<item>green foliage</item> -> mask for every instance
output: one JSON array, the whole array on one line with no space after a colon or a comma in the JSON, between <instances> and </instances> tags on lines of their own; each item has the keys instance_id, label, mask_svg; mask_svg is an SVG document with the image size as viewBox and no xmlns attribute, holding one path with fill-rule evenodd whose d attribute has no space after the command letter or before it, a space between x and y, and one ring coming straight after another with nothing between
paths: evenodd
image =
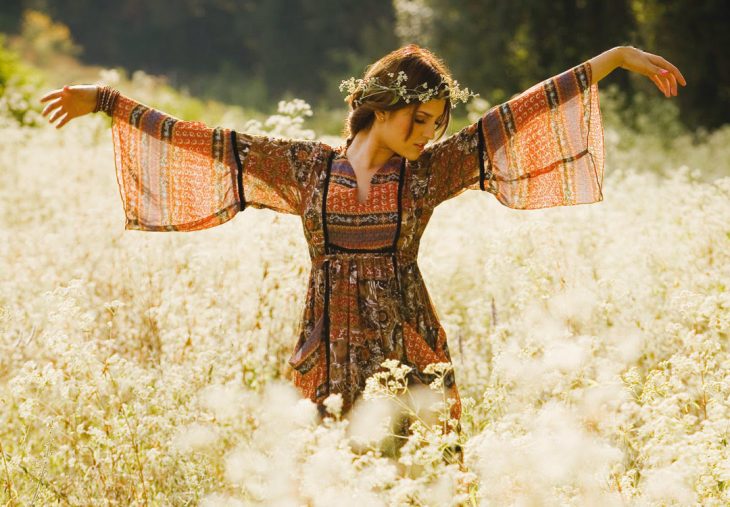
<instances>
[{"instance_id":1,"label":"green foliage","mask_svg":"<svg viewBox=\"0 0 730 507\"><path fill-rule=\"evenodd\" d=\"M38 91L45 81L43 74L39 71L22 63L19 55L7 48L5 35L0 33L0 117L9 118L22 125L37 126L42 119L40 116L41 106L37 101Z\"/></svg>"}]
</instances>

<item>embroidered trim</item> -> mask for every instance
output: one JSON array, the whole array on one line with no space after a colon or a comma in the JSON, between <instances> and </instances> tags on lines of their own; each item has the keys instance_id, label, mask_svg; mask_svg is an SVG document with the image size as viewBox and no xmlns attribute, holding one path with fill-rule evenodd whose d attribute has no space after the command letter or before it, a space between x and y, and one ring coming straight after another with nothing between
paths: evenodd
<instances>
[{"instance_id":1,"label":"embroidered trim","mask_svg":"<svg viewBox=\"0 0 730 507\"><path fill-rule=\"evenodd\" d=\"M231 135L231 144L237 166L237 186L240 206L238 211L242 211L245 209L246 205L242 182L243 172L243 168L242 164L238 150L237 141L237 135L235 131L231 129L230 137Z\"/></svg>"},{"instance_id":2,"label":"embroidered trim","mask_svg":"<svg viewBox=\"0 0 730 507\"><path fill-rule=\"evenodd\" d=\"M405 157L404 157L401 164L398 187L398 203L397 201L398 209L398 216L392 249L394 253L397 249L397 244L399 239L402 219L402 195L404 184L404 177L406 161Z\"/></svg>"},{"instance_id":3,"label":"embroidered trim","mask_svg":"<svg viewBox=\"0 0 730 507\"><path fill-rule=\"evenodd\" d=\"M325 253L331 253L328 237L327 220L327 199L332 163L335 156L334 150L330 155L326 170L322 201L322 224L324 245Z\"/></svg>"},{"instance_id":4,"label":"embroidered trim","mask_svg":"<svg viewBox=\"0 0 730 507\"><path fill-rule=\"evenodd\" d=\"M483 117L480 117L477 127L478 135L478 146L479 168L480 188L482 191L485 190L484 185L485 174L484 167L484 160L485 144L483 132L482 130L483 126Z\"/></svg>"},{"instance_id":5,"label":"embroidered trim","mask_svg":"<svg viewBox=\"0 0 730 507\"><path fill-rule=\"evenodd\" d=\"M329 304L330 283L329 272L330 260L325 260L323 264L323 268L325 271L324 307L323 309L325 320L326 331L324 335L326 351L327 389L327 393L329 396L331 387L330 380L330 327Z\"/></svg>"}]
</instances>

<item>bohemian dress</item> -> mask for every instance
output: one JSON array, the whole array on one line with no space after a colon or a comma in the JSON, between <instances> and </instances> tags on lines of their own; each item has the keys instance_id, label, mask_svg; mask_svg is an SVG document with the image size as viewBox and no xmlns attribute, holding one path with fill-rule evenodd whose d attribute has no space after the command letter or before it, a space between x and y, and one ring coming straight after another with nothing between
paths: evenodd
<instances>
[{"instance_id":1,"label":"bohemian dress","mask_svg":"<svg viewBox=\"0 0 730 507\"><path fill-rule=\"evenodd\" d=\"M116 172L126 218L125 229L148 231L193 231L221 225L249 206L300 216L311 260L308 288L295 343L290 358L294 385L325 414L323 400L331 393L341 393L346 414L384 359L395 359L412 367L408 383L429 384L435 377L422 371L431 362L452 362L447 341L417 264L420 239L436 206L468 189L490 192L502 204L514 209L531 209L601 202L604 156L602 124L597 84L593 83L591 64L587 61L535 85L511 99L488 110L481 118L445 139L426 147L414 162L396 154L374 173L366 203L359 202L355 174L342 146L334 147L322 142L255 135L174 118L120 94L110 108ZM451 416L460 421L461 404L453 370L443 380L448 395L457 401L451 408Z\"/></svg>"}]
</instances>

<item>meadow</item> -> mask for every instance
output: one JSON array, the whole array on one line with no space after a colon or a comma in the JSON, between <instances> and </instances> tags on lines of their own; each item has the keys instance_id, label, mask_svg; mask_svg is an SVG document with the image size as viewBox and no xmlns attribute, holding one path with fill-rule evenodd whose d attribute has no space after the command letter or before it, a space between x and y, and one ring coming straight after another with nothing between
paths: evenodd
<instances>
[{"instance_id":1,"label":"meadow","mask_svg":"<svg viewBox=\"0 0 730 507\"><path fill-rule=\"evenodd\" d=\"M126 230L116 178L108 119L100 114L73 121L63 128L20 126L4 115L0 123L0 505L226 505L326 506L481 505L728 505L730 501L730 349L730 142L730 130L721 130L698 143L661 132L637 135L621 127L606 101L606 172L601 203L528 211L506 209L491 194L470 191L439 206L423 238L419 263L448 337L463 407L465 467L442 462L440 452L458 438L419 421L397 460L380 452L386 428L381 416L400 390L401 370L394 364L383 388L374 385L351 419L338 417L336 399L331 400L332 417L316 425L314 407L290 386L288 359L294 347L310 262L298 217L249 208L224 225L193 233L150 233ZM303 127L308 105L296 101L281 104L281 115L243 128L294 136L317 136ZM166 101L148 96L140 85L136 97L166 111ZM223 118L226 126L241 126L242 117Z\"/></svg>"}]
</instances>

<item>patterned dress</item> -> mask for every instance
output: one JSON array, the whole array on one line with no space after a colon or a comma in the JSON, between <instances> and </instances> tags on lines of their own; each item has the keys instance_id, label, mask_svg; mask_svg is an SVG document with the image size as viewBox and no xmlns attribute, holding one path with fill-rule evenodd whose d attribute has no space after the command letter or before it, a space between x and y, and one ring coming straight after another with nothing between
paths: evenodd
<instances>
[{"instance_id":1,"label":"patterned dress","mask_svg":"<svg viewBox=\"0 0 730 507\"><path fill-rule=\"evenodd\" d=\"M481 118L445 139L426 147L415 162L395 154L373 175L366 203L359 203L355 173L345 155L345 146L333 147L318 141L275 138L180 120L120 95L110 110L117 176L126 217L125 229L149 231L194 231L223 224L248 207L263 208L300 216L311 260L306 299L291 357L293 381L302 394L316 403L324 415L323 400L331 393L342 393L346 414L361 393L367 379L389 357L413 367L408 382L427 384L434 379L422 370L432 362L451 362L447 340L417 264L420 239L436 206L468 189L486 191L510 209L530 209L591 203L602 200L604 145L597 84L592 82L591 65L588 61L537 84L485 113ZM457 400L450 413L459 421L461 404L453 371L444 380L449 395Z\"/></svg>"}]
</instances>

